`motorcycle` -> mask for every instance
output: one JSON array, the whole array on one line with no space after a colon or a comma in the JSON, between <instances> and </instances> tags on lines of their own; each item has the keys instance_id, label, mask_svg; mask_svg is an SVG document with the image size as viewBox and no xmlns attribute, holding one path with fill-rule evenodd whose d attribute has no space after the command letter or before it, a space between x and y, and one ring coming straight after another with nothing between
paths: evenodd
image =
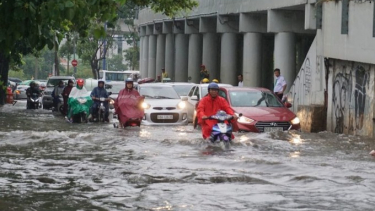
<instances>
[{"instance_id":1,"label":"motorcycle","mask_svg":"<svg viewBox=\"0 0 375 211\"><path fill-rule=\"evenodd\" d=\"M142 119L144 115L144 110L141 106L142 102L143 102L144 98L143 96L125 95L119 99L119 105L117 105L116 111L119 121L120 125L120 127L140 127ZM114 124L114 127L118 129L119 125Z\"/></svg>"},{"instance_id":2,"label":"motorcycle","mask_svg":"<svg viewBox=\"0 0 375 211\"><path fill-rule=\"evenodd\" d=\"M30 97L29 97L27 101L28 101L27 104L27 109L37 109L41 107L40 101L39 99L39 95L36 93L32 93Z\"/></svg>"},{"instance_id":3,"label":"motorcycle","mask_svg":"<svg viewBox=\"0 0 375 211\"><path fill-rule=\"evenodd\" d=\"M211 119L217 120L217 123L213 126L211 134L210 139L212 143L219 143L220 147L224 150L229 150L231 146L232 135L233 129L232 125L230 121L230 120L234 119L232 115L228 115L225 111L219 110L216 114L209 117L207 118L213 120ZM239 114L240 117L243 114Z\"/></svg>"},{"instance_id":4,"label":"motorcycle","mask_svg":"<svg viewBox=\"0 0 375 211\"><path fill-rule=\"evenodd\" d=\"M71 111L70 110L71 113L72 123L87 123L88 121L89 107L91 106L92 102L91 98L79 97L75 99L69 99L69 107Z\"/></svg>"},{"instance_id":5,"label":"motorcycle","mask_svg":"<svg viewBox=\"0 0 375 211\"><path fill-rule=\"evenodd\" d=\"M99 101L100 103L97 113L93 119L91 119L95 122L96 121L100 122L104 122L105 120L105 115L106 109L104 105L105 102L108 101L106 98L102 97L95 101ZM113 93L109 92L108 95L110 95Z\"/></svg>"}]
</instances>

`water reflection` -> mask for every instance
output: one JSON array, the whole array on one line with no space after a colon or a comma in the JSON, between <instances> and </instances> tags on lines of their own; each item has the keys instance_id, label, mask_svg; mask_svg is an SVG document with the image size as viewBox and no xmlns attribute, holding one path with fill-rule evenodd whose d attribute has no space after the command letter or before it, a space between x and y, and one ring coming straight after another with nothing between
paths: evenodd
<instances>
[{"instance_id":1,"label":"water reflection","mask_svg":"<svg viewBox=\"0 0 375 211\"><path fill-rule=\"evenodd\" d=\"M311 134L294 131L256 134L252 133L237 133L231 151L225 152L204 142L199 131L193 130L191 125L174 127L147 127L123 129L115 129L112 125L102 124L68 124L63 121L61 116L42 110L28 112L17 106L0 108L0 210L175 210L372 210L375 204L373 186L375 179L372 172L375 167L374 158L368 154L374 147L374 140L361 137L341 135L326 132Z\"/></svg>"}]
</instances>

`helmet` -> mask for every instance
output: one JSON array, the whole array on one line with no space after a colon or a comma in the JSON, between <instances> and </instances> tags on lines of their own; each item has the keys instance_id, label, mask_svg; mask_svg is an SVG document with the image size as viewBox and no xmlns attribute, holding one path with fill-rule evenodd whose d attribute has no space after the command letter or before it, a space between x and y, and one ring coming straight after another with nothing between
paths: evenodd
<instances>
[{"instance_id":1,"label":"helmet","mask_svg":"<svg viewBox=\"0 0 375 211\"><path fill-rule=\"evenodd\" d=\"M129 82L133 83L134 82L132 78L128 78L124 81L127 83Z\"/></svg>"},{"instance_id":2,"label":"helmet","mask_svg":"<svg viewBox=\"0 0 375 211\"><path fill-rule=\"evenodd\" d=\"M209 79L207 78L205 78L201 81L204 83L209 83Z\"/></svg>"},{"instance_id":3,"label":"helmet","mask_svg":"<svg viewBox=\"0 0 375 211\"><path fill-rule=\"evenodd\" d=\"M77 79L77 86L83 86L84 84L84 80L80 78L81 79Z\"/></svg>"},{"instance_id":4,"label":"helmet","mask_svg":"<svg viewBox=\"0 0 375 211\"><path fill-rule=\"evenodd\" d=\"M212 82L217 83L219 83L219 80L215 79L213 79Z\"/></svg>"},{"instance_id":5,"label":"helmet","mask_svg":"<svg viewBox=\"0 0 375 211\"><path fill-rule=\"evenodd\" d=\"M70 83L74 83L73 80L69 79L68 81L68 85Z\"/></svg>"},{"instance_id":6,"label":"helmet","mask_svg":"<svg viewBox=\"0 0 375 211\"><path fill-rule=\"evenodd\" d=\"M29 87L33 87L37 84L33 81L31 81L29 85L31 86Z\"/></svg>"},{"instance_id":7,"label":"helmet","mask_svg":"<svg viewBox=\"0 0 375 211\"><path fill-rule=\"evenodd\" d=\"M104 83L106 82L102 79L99 79L101 80L98 80L98 86L99 84L100 83L106 84Z\"/></svg>"},{"instance_id":8,"label":"helmet","mask_svg":"<svg viewBox=\"0 0 375 211\"><path fill-rule=\"evenodd\" d=\"M208 90L213 89L217 89L218 91L219 87L218 84L213 82L208 85Z\"/></svg>"}]
</instances>

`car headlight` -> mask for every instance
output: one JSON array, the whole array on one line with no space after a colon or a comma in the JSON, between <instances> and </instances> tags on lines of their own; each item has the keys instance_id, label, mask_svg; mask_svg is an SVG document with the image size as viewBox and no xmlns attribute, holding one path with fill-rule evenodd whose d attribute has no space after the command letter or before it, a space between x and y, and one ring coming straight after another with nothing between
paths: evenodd
<instances>
[{"instance_id":1,"label":"car headlight","mask_svg":"<svg viewBox=\"0 0 375 211\"><path fill-rule=\"evenodd\" d=\"M294 125L299 124L300 123L300 119L297 117L295 117L292 121L291 119L291 123Z\"/></svg>"},{"instance_id":2,"label":"car headlight","mask_svg":"<svg viewBox=\"0 0 375 211\"><path fill-rule=\"evenodd\" d=\"M237 120L239 123L245 123L249 124L255 121L255 120L252 119L244 116L239 117Z\"/></svg>"},{"instance_id":3,"label":"car headlight","mask_svg":"<svg viewBox=\"0 0 375 211\"><path fill-rule=\"evenodd\" d=\"M143 102L142 104L142 108L144 109L148 109L152 106L148 104L149 103Z\"/></svg>"},{"instance_id":4,"label":"car headlight","mask_svg":"<svg viewBox=\"0 0 375 211\"><path fill-rule=\"evenodd\" d=\"M184 109L186 107L186 103L183 101L179 103L178 104L178 108L180 109Z\"/></svg>"}]
</instances>

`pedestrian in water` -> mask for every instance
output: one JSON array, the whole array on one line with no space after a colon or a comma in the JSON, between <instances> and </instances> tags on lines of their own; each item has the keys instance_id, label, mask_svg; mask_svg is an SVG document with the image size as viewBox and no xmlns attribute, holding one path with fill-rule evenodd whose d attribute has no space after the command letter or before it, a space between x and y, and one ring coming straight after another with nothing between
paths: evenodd
<instances>
[{"instance_id":1,"label":"pedestrian in water","mask_svg":"<svg viewBox=\"0 0 375 211\"><path fill-rule=\"evenodd\" d=\"M59 96L61 95L64 89L65 88L64 83L63 81L59 81L57 87L56 85L51 95L53 98L53 103L54 107L53 111L57 111L59 110L58 105L60 102Z\"/></svg>"},{"instance_id":2,"label":"pedestrian in water","mask_svg":"<svg viewBox=\"0 0 375 211\"><path fill-rule=\"evenodd\" d=\"M280 75L280 69L276 68L274 71L274 74L276 78L275 80L274 87L274 92L278 97L281 101L283 99L283 95L287 87L287 84L283 76Z\"/></svg>"},{"instance_id":3,"label":"pedestrian in water","mask_svg":"<svg viewBox=\"0 0 375 211\"><path fill-rule=\"evenodd\" d=\"M74 83L70 78L68 81L68 86L66 86L63 90L62 94L64 102L63 111L65 116L67 114L68 108L68 103L69 95L73 87Z\"/></svg>"},{"instance_id":4,"label":"pedestrian in water","mask_svg":"<svg viewBox=\"0 0 375 211\"><path fill-rule=\"evenodd\" d=\"M200 73L200 80L202 83L202 80L206 78L209 79L209 74L208 70L207 70L205 65L202 64L201 66Z\"/></svg>"},{"instance_id":5,"label":"pedestrian in water","mask_svg":"<svg viewBox=\"0 0 375 211\"><path fill-rule=\"evenodd\" d=\"M243 76L244 75L240 74L238 76L238 87L243 87Z\"/></svg>"}]
</instances>

